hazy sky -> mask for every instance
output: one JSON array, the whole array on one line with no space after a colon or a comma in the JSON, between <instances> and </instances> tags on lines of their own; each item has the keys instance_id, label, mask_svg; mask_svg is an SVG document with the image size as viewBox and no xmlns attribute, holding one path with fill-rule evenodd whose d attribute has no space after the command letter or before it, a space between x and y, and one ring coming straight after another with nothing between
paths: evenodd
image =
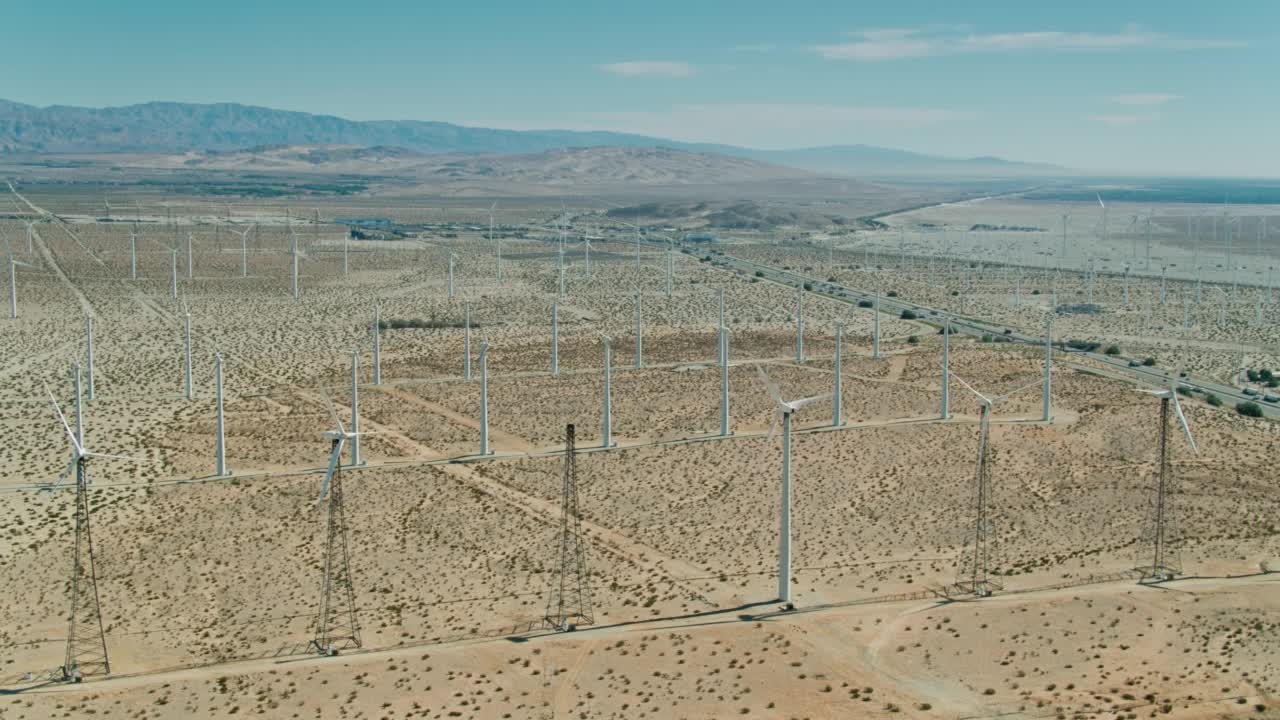
<instances>
[{"instance_id":1,"label":"hazy sky","mask_svg":"<svg viewBox=\"0 0 1280 720\"><path fill-rule=\"evenodd\" d=\"M155 100L244 103L363 119L425 119L494 127L604 129L767 148L863 143L957 156L993 155L1108 171L1280 176L1280 0L1183 1L821 2L736 0L732 2L503 2L224 0L208 2L8 0L0 24L0 97L30 104L119 105Z\"/></svg>"}]
</instances>

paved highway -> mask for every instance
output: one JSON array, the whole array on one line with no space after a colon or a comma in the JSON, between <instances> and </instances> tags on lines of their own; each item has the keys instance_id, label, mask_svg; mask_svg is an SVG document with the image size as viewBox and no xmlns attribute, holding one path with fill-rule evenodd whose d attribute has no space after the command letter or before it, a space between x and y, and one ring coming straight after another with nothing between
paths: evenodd
<instances>
[{"instance_id":1,"label":"paved highway","mask_svg":"<svg viewBox=\"0 0 1280 720\"><path fill-rule=\"evenodd\" d=\"M725 254L712 256L713 263L720 267L791 287L808 283L811 293L839 302L853 305L862 300L875 300L874 292L849 287ZM992 323L978 318L948 313L940 309L918 304L899 297L879 296L880 312L898 315L909 309L925 321L940 323L949 317L954 332L978 336L987 335L1025 344L1043 345L1043 335L1032 334L1011 326ZM1109 356L1102 353L1062 349L1061 345L1054 345L1059 353L1097 362L1121 377L1137 383L1166 388L1171 382L1170 371L1159 367L1130 366L1131 359L1123 356ZM1280 407L1262 401L1262 396L1248 396L1237 388L1214 381L1187 375L1180 380L1180 385L1217 395L1227 405L1248 401L1257 403L1268 417L1280 416ZM678 241L675 246L696 253L706 253L707 246L690 246ZM663 246L650 241L650 245Z\"/></svg>"}]
</instances>

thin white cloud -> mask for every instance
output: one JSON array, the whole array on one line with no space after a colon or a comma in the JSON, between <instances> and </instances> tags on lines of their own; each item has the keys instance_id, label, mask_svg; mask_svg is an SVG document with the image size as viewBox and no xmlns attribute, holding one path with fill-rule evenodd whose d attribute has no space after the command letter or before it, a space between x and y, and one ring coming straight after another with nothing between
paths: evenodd
<instances>
[{"instance_id":1,"label":"thin white cloud","mask_svg":"<svg viewBox=\"0 0 1280 720\"><path fill-rule=\"evenodd\" d=\"M851 42L815 45L812 49L822 57L833 60L870 61L967 54L1048 51L1096 52L1135 49L1204 49L1239 47L1243 44L1233 41L1189 38L1130 27L1111 33L1086 32L1042 31L996 33L977 33L960 30L961 26L915 29L882 29L861 31L849 34L856 39Z\"/></svg>"},{"instance_id":2,"label":"thin white cloud","mask_svg":"<svg viewBox=\"0 0 1280 720\"><path fill-rule=\"evenodd\" d=\"M1156 115L1126 114L1098 114L1089 116L1087 119L1110 127L1131 127L1142 124L1148 121L1155 119Z\"/></svg>"},{"instance_id":3,"label":"thin white cloud","mask_svg":"<svg viewBox=\"0 0 1280 720\"><path fill-rule=\"evenodd\" d=\"M771 53L778 49L778 45L771 43L754 43L752 44L743 44L730 47L730 52L745 53Z\"/></svg>"},{"instance_id":4,"label":"thin white cloud","mask_svg":"<svg viewBox=\"0 0 1280 720\"><path fill-rule=\"evenodd\" d=\"M1180 95L1154 93L1140 93L1134 94L1116 95L1109 98L1110 102L1114 104L1133 106L1157 106L1181 99Z\"/></svg>"},{"instance_id":5,"label":"thin white cloud","mask_svg":"<svg viewBox=\"0 0 1280 720\"><path fill-rule=\"evenodd\" d=\"M645 76L686 77L695 73L694 67L690 63L675 61L627 61L597 66L602 70L618 75L628 77Z\"/></svg>"}]
</instances>

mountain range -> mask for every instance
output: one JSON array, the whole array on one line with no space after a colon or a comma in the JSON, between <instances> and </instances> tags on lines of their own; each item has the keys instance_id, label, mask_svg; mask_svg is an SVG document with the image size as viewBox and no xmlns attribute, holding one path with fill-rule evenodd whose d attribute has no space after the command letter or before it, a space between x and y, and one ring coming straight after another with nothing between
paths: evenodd
<instances>
[{"instance_id":1,"label":"mountain range","mask_svg":"<svg viewBox=\"0 0 1280 720\"><path fill-rule=\"evenodd\" d=\"M955 177L1018 177L1068 174L1063 168L1054 165L1011 161L995 157L951 158L865 145L845 145L783 150L763 150L728 145L681 142L641 135L601 131L543 130L523 131L469 127L434 121L356 121L330 116L229 103L205 104L154 102L120 107L90 108L56 105L43 108L0 99L0 153L59 154L228 152L266 146L342 146L396 148L427 154L526 154L581 147L664 148L747 159L825 174L858 177L950 176Z\"/></svg>"}]
</instances>

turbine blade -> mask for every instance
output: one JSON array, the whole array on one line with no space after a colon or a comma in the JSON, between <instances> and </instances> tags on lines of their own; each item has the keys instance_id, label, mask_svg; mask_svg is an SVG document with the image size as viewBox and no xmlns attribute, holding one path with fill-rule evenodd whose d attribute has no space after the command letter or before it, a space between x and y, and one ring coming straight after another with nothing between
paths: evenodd
<instances>
[{"instance_id":1,"label":"turbine blade","mask_svg":"<svg viewBox=\"0 0 1280 720\"><path fill-rule=\"evenodd\" d=\"M330 416L341 434L345 434L345 429L330 398L326 392L325 396Z\"/></svg>"},{"instance_id":2,"label":"turbine blade","mask_svg":"<svg viewBox=\"0 0 1280 720\"><path fill-rule=\"evenodd\" d=\"M992 401L984 395L976 390L973 386L966 382L959 376L953 372L948 373L950 378L954 378L975 395L982 401L990 404Z\"/></svg>"},{"instance_id":3,"label":"turbine blade","mask_svg":"<svg viewBox=\"0 0 1280 720\"><path fill-rule=\"evenodd\" d=\"M1186 419L1179 402L1176 392L1173 392L1172 399L1175 411L1183 430L1194 453L1198 454L1198 449L1193 438Z\"/></svg>"},{"instance_id":4,"label":"turbine blade","mask_svg":"<svg viewBox=\"0 0 1280 720\"><path fill-rule=\"evenodd\" d=\"M142 462L139 459L128 456L90 452L85 452L84 457L90 457L107 459L126 460L136 462Z\"/></svg>"},{"instance_id":5,"label":"turbine blade","mask_svg":"<svg viewBox=\"0 0 1280 720\"><path fill-rule=\"evenodd\" d=\"M322 504L329 490L333 475L337 468L343 448L345 442L345 438L339 437L334 444L330 459L320 490L317 505Z\"/></svg>"},{"instance_id":6,"label":"turbine blade","mask_svg":"<svg viewBox=\"0 0 1280 720\"><path fill-rule=\"evenodd\" d=\"M757 363L756 368L763 383L776 404L780 406L784 404L779 388L772 380L761 364Z\"/></svg>"},{"instance_id":7,"label":"turbine blade","mask_svg":"<svg viewBox=\"0 0 1280 720\"><path fill-rule=\"evenodd\" d=\"M999 402L1027 389L1034 387L1041 387L1043 384L1043 379L1040 379L1020 387L999 396L989 399L992 404Z\"/></svg>"},{"instance_id":8,"label":"turbine blade","mask_svg":"<svg viewBox=\"0 0 1280 720\"><path fill-rule=\"evenodd\" d=\"M83 448L79 445L75 435L71 430L51 391L45 383L45 389L48 394L54 410L66 433L75 451L77 456L84 456Z\"/></svg>"},{"instance_id":9,"label":"turbine blade","mask_svg":"<svg viewBox=\"0 0 1280 720\"><path fill-rule=\"evenodd\" d=\"M769 429L766 438L766 445L771 444L775 435L776 435L778 427L778 419L781 414L781 409L772 413Z\"/></svg>"},{"instance_id":10,"label":"turbine blade","mask_svg":"<svg viewBox=\"0 0 1280 720\"><path fill-rule=\"evenodd\" d=\"M794 411L799 410L815 402L826 400L832 398L832 393L827 393L820 395L801 399L789 402L785 404Z\"/></svg>"}]
</instances>

